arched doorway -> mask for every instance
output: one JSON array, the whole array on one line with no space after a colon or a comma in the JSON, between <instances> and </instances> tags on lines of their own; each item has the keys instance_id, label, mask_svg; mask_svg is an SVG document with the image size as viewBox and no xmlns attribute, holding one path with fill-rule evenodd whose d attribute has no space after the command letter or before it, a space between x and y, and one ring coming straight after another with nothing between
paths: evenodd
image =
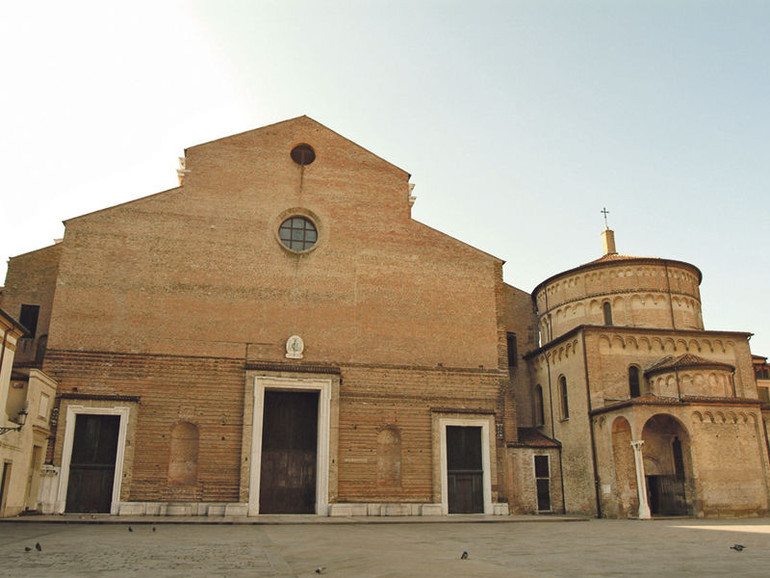
<instances>
[{"instance_id":1,"label":"arched doorway","mask_svg":"<svg viewBox=\"0 0 770 578\"><path fill-rule=\"evenodd\" d=\"M642 432L644 468L649 505L652 515L685 515L689 513L691 500L688 483L691 478L690 444L688 432L677 419L669 415L659 414L652 417L646 422Z\"/></svg>"}]
</instances>

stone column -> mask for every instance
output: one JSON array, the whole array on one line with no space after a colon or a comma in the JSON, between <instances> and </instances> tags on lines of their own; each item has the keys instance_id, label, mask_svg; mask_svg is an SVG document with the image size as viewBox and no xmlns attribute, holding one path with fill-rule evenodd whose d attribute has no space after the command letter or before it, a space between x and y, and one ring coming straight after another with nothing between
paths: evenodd
<instances>
[{"instance_id":1,"label":"stone column","mask_svg":"<svg viewBox=\"0 0 770 578\"><path fill-rule=\"evenodd\" d=\"M636 441L632 441L631 445L634 451L635 464L636 468L637 487L639 502L639 506L638 519L651 519L651 514L647 499L647 492L642 453L643 439Z\"/></svg>"}]
</instances>

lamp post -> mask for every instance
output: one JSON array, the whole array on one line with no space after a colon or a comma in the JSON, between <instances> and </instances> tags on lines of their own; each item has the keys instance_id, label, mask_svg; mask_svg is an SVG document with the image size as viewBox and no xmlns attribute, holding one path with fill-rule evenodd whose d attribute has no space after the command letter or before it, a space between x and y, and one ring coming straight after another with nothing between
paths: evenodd
<instances>
[{"instance_id":1,"label":"lamp post","mask_svg":"<svg viewBox=\"0 0 770 578\"><path fill-rule=\"evenodd\" d=\"M27 409L23 409L19 411L17 417L17 421L18 425L13 427L0 427L0 435L5 434L11 431L20 431L26 422L27 417L28 413Z\"/></svg>"}]
</instances>

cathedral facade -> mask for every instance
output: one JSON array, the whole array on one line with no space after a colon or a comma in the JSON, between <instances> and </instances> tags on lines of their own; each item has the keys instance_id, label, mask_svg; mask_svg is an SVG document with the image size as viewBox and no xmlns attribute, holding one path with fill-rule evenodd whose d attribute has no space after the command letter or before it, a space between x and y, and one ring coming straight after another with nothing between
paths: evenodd
<instances>
[{"instance_id":1,"label":"cathedral facade","mask_svg":"<svg viewBox=\"0 0 770 578\"><path fill-rule=\"evenodd\" d=\"M14 365L15 380L45 379L56 385L44 464L31 473L41 479L26 507L52 513L96 512L138 515L253 515L299 513L335 516L560 513L612 516L762 514L768 506L768 443L746 333L704 331L700 313L700 270L684 262L617 256L608 230L605 257L542 282L531 295L502 282L503 261L411 219L411 175L305 116L187 149L180 165L180 187L66 221L65 239L55 245L11 259L0 307L26 325L34 315L35 334L21 338Z\"/></svg>"}]
</instances>

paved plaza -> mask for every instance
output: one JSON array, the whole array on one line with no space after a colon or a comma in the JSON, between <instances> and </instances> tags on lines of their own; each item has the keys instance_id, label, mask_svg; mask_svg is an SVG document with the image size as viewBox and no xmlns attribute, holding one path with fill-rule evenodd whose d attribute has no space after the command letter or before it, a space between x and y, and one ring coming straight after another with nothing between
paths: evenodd
<instances>
[{"instance_id":1,"label":"paved plaza","mask_svg":"<svg viewBox=\"0 0 770 578\"><path fill-rule=\"evenodd\" d=\"M66 523L7 521L0 523L0 573L4 576L172 576L199 577L319 576L380 577L421 576L517 577L527 576L767 576L770 572L770 519L708 521L683 519L643 521L590 520L568 521L542 519L499 522L481 521L358 523L224 523L216 524L172 523L143 519L128 523L97 519L85 524L72 518ZM746 547L742 552L730 548L737 543Z\"/></svg>"}]
</instances>

